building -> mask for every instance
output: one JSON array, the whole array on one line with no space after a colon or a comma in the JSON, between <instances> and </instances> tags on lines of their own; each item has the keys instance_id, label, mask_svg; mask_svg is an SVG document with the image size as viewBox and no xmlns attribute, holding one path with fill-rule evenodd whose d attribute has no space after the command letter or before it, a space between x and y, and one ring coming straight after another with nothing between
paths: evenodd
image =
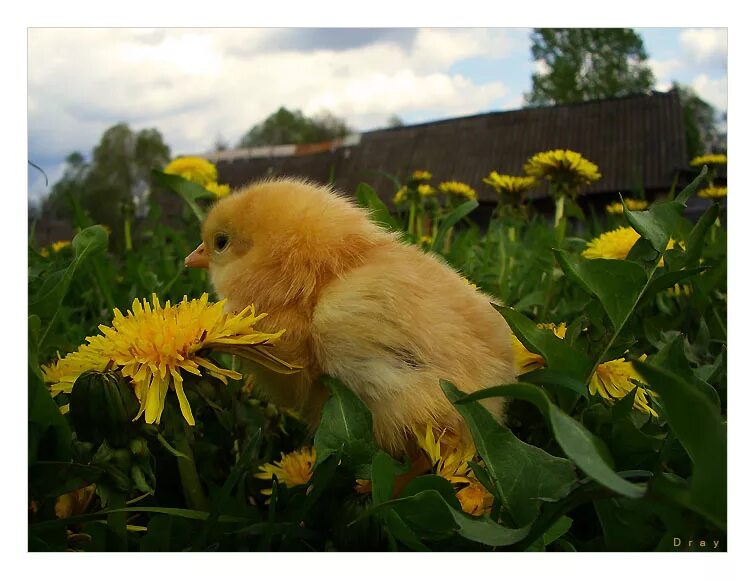
<instances>
[{"instance_id":1,"label":"building","mask_svg":"<svg viewBox=\"0 0 756 581\"><path fill-rule=\"evenodd\" d=\"M477 190L482 204L492 206L496 201L496 193L481 181L492 171L521 176L524 162L535 153L551 149L571 149L579 152L599 166L603 177L587 189L585 199L601 203L618 200L617 193L636 194L642 191L651 198L667 192L677 183L685 182L690 176L681 102L676 91L670 91L557 106L488 113L409 126L372 131L325 143L263 147L220 151L205 156L217 164L221 181L239 187L251 181L270 176L301 176L325 183L330 182L346 193L354 192L360 181L370 184L385 201L389 201L396 190L395 178L401 182L415 169L426 169L433 173L435 183L452 179L468 183ZM544 186L530 193L537 205L547 211L550 205Z\"/></svg>"}]
</instances>

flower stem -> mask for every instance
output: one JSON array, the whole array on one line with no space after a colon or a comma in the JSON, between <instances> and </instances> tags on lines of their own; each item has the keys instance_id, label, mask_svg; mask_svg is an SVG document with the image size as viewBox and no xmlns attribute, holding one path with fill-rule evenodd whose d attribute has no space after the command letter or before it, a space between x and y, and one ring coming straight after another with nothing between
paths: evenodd
<instances>
[{"instance_id":1,"label":"flower stem","mask_svg":"<svg viewBox=\"0 0 756 581\"><path fill-rule=\"evenodd\" d=\"M193 452L190 443L190 438L189 429L185 422L181 422L183 426L175 435L175 448L180 452L186 456L186 458L178 457L177 460L182 488L188 507L195 510L208 511L209 505L204 493L194 460Z\"/></svg>"}]
</instances>

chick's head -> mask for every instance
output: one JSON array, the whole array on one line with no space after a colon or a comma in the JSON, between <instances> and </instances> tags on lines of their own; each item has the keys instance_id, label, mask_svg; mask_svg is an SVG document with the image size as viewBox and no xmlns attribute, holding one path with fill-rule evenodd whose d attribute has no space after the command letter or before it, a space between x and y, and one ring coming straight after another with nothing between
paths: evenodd
<instances>
[{"instance_id":1,"label":"chick's head","mask_svg":"<svg viewBox=\"0 0 756 581\"><path fill-rule=\"evenodd\" d=\"M362 261L369 248L390 237L371 223L364 211L326 187L295 179L278 179L254 183L218 201L209 212L202 229L202 243L186 260L187 266L208 268L213 286L220 297L229 299L229 309L238 310L251 303L266 309L284 306L297 302L314 303L319 289L324 283Z\"/></svg>"}]
</instances>

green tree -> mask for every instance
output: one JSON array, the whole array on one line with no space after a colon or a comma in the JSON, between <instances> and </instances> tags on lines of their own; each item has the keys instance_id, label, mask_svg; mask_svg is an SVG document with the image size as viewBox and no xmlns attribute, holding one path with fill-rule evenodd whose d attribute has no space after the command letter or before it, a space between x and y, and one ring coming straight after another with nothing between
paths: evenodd
<instances>
[{"instance_id":1,"label":"green tree","mask_svg":"<svg viewBox=\"0 0 756 581\"><path fill-rule=\"evenodd\" d=\"M534 60L544 62L546 71L532 75L532 91L524 96L528 105L537 106L581 102L588 100L622 96L647 91L653 87L654 81L652 72L646 63L647 55L641 37L631 29L608 28L554 29L538 28L531 35L531 53Z\"/></svg>"},{"instance_id":2,"label":"green tree","mask_svg":"<svg viewBox=\"0 0 756 581\"><path fill-rule=\"evenodd\" d=\"M73 152L66 157L63 176L52 186L50 195L42 205L42 215L51 215L56 218L71 220L73 216L71 201L72 197L80 198L88 169L88 165L80 152Z\"/></svg>"},{"instance_id":3,"label":"green tree","mask_svg":"<svg viewBox=\"0 0 756 581\"><path fill-rule=\"evenodd\" d=\"M120 123L106 130L92 153L92 161L88 165L81 154L77 152L70 154L66 159L66 167L63 177L54 186L44 209L59 217L72 219L72 200L76 200L94 222L104 224L111 228L116 243L122 242L124 216L132 216L139 204L143 203L150 184L150 173L152 169L161 168L170 160L170 149L164 142L159 131L155 129L146 129L136 132L132 131L126 123Z\"/></svg>"},{"instance_id":4,"label":"green tree","mask_svg":"<svg viewBox=\"0 0 756 581\"><path fill-rule=\"evenodd\" d=\"M311 118L306 116L299 110L290 111L284 107L281 107L262 122L251 128L239 141L238 147L250 147L272 145L295 144L315 143L345 136L352 131L344 121L326 113Z\"/></svg>"},{"instance_id":5,"label":"green tree","mask_svg":"<svg viewBox=\"0 0 756 581\"><path fill-rule=\"evenodd\" d=\"M672 84L674 90L678 91L683 111L687 151L690 158L709 152L724 152L726 148L726 135L717 128L717 113L714 107L699 97L692 88L681 85L676 82Z\"/></svg>"}]
</instances>

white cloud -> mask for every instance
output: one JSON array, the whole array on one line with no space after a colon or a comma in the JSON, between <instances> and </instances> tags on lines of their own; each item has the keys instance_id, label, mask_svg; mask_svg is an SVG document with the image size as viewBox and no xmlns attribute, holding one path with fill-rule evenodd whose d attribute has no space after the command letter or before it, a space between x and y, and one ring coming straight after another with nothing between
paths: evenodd
<instances>
[{"instance_id":1,"label":"white cloud","mask_svg":"<svg viewBox=\"0 0 756 581\"><path fill-rule=\"evenodd\" d=\"M234 143L246 130L282 105L314 113L326 108L360 130L381 125L391 114L406 115L430 110L440 116L469 114L498 107L508 90L501 82L476 84L447 70L458 61L479 56L501 58L514 48L510 30L500 29L419 29L414 36L379 34L372 44L359 43L341 50L326 49L303 52L285 48L292 45L287 29L31 29L29 33L28 74L29 151L41 157L63 157L72 150L90 151L105 128L124 120L134 128L157 127L176 153L208 150L219 135Z\"/></svg>"},{"instance_id":2,"label":"white cloud","mask_svg":"<svg viewBox=\"0 0 756 581\"><path fill-rule=\"evenodd\" d=\"M693 80L691 85L695 91L701 98L720 110L727 110L727 76L717 79L713 79L704 74L699 74Z\"/></svg>"},{"instance_id":3,"label":"white cloud","mask_svg":"<svg viewBox=\"0 0 756 581\"><path fill-rule=\"evenodd\" d=\"M704 64L718 66L726 68L727 64L727 30L723 28L692 28L683 30L680 34L680 42L684 50L699 64Z\"/></svg>"}]
</instances>

